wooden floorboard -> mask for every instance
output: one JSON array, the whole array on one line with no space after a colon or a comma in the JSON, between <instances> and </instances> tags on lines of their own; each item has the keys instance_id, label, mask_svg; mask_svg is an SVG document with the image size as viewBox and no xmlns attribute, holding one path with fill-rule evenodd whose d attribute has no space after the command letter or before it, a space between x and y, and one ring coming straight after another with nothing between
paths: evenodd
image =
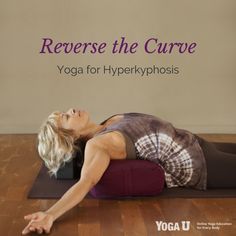
<instances>
[{"instance_id":1,"label":"wooden floorboard","mask_svg":"<svg viewBox=\"0 0 236 236\"><path fill-rule=\"evenodd\" d=\"M152 197L138 199L112 200L86 199L67 213L62 216L55 222L50 235L64 236L68 235L73 236L81 235L82 236L141 236L164 235L224 235L228 236L232 235L236 235L236 198L213 198L207 199L201 198L189 199L177 198L159 199ZM17 135L0 135L0 175L1 179L0 186L0 235L7 235L11 236L20 235L22 230L27 223L23 218L25 214L47 209L57 201L55 200L27 199L27 194L32 185L41 165L41 161L38 156L36 146L36 135L33 134ZM186 232L182 231L158 231L156 221L171 222L191 221L190 231ZM220 134L198 134L209 141L230 142L236 142L236 135ZM231 226L221 226L220 230L198 229L196 225L200 223L231 223Z\"/></svg>"}]
</instances>

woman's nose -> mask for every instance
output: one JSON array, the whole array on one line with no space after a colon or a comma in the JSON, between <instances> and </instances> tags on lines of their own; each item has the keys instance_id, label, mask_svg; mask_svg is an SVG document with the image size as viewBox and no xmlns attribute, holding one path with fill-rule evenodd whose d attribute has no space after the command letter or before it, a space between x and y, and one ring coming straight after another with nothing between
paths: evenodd
<instances>
[{"instance_id":1,"label":"woman's nose","mask_svg":"<svg viewBox=\"0 0 236 236\"><path fill-rule=\"evenodd\" d=\"M73 109L71 108L65 113L69 114L73 113Z\"/></svg>"},{"instance_id":2,"label":"woman's nose","mask_svg":"<svg viewBox=\"0 0 236 236\"><path fill-rule=\"evenodd\" d=\"M75 109L74 108L70 108L68 111L69 114L74 114L75 113Z\"/></svg>"}]
</instances>

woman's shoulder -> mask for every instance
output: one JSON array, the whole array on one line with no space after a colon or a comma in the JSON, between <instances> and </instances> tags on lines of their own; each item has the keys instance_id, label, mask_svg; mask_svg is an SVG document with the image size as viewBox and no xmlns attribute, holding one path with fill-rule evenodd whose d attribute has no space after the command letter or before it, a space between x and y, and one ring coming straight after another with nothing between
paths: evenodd
<instances>
[{"instance_id":1,"label":"woman's shoulder","mask_svg":"<svg viewBox=\"0 0 236 236\"><path fill-rule=\"evenodd\" d=\"M117 130L113 130L115 131L111 131L104 133L102 133L90 139L88 142L89 143L96 145L100 147L105 147L107 148L111 146L112 145L119 145L123 140L122 133Z\"/></svg>"},{"instance_id":2,"label":"woman's shoulder","mask_svg":"<svg viewBox=\"0 0 236 236\"><path fill-rule=\"evenodd\" d=\"M88 141L88 145L90 145L90 144L99 149L102 149L107 151L112 159L122 159L126 157L126 148L125 139L121 132L114 130L116 131L112 131L105 133L101 134L92 138Z\"/></svg>"},{"instance_id":3,"label":"woman's shoulder","mask_svg":"<svg viewBox=\"0 0 236 236\"><path fill-rule=\"evenodd\" d=\"M124 118L125 114L126 113L119 113L121 114L116 114L111 116L107 118L101 122L100 121L100 125L103 125L112 121L118 119Z\"/></svg>"}]
</instances>

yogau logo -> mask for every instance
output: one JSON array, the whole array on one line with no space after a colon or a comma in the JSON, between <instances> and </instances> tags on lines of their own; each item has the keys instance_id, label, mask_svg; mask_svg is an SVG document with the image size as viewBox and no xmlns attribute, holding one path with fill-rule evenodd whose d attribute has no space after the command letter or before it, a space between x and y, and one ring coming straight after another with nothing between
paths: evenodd
<instances>
[{"instance_id":1,"label":"yogau logo","mask_svg":"<svg viewBox=\"0 0 236 236\"><path fill-rule=\"evenodd\" d=\"M178 231L182 230L185 231L189 231L190 227L190 221L181 221L181 223L175 222L170 222L156 221L157 229L159 231Z\"/></svg>"}]
</instances>

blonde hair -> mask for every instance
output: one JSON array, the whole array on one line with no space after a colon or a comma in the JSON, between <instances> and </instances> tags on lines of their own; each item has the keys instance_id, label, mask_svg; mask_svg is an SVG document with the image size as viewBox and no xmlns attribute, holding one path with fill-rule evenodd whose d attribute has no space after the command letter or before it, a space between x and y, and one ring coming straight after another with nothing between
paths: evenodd
<instances>
[{"instance_id":1,"label":"blonde hair","mask_svg":"<svg viewBox=\"0 0 236 236\"><path fill-rule=\"evenodd\" d=\"M73 155L78 148L75 144L75 141L73 137L73 131L59 127L58 123L61 112L56 111L51 113L41 126L38 135L38 152L40 156L49 170L48 172L51 178L52 175L57 176L57 172L60 167L64 166L66 162L70 161L73 157Z\"/></svg>"}]
</instances>

